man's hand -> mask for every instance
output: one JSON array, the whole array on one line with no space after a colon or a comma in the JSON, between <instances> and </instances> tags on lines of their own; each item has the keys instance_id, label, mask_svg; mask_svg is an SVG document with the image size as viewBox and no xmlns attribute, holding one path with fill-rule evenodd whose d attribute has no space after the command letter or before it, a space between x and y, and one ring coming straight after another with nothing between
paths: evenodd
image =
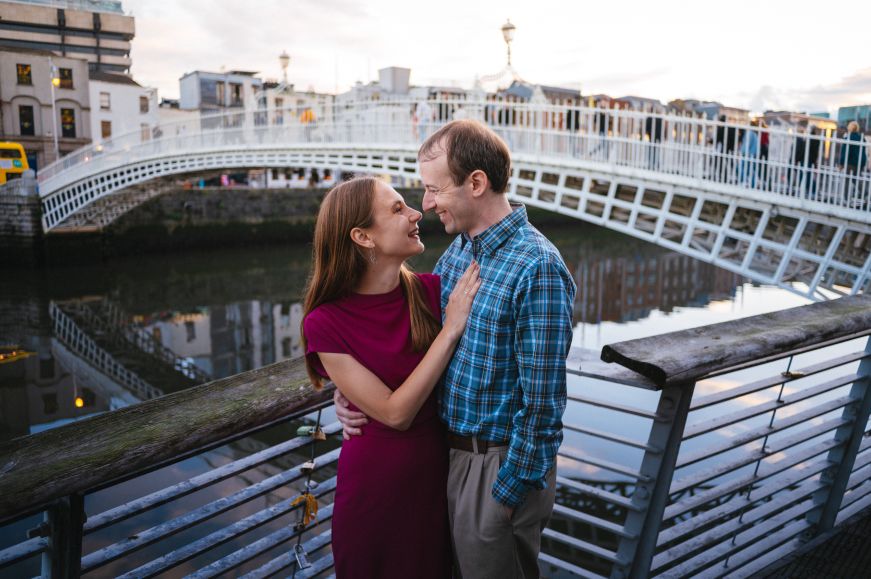
<instances>
[{"instance_id":1,"label":"man's hand","mask_svg":"<svg viewBox=\"0 0 871 579\"><path fill-rule=\"evenodd\" d=\"M513 507L509 507L505 505L500 503L503 509L505 510L506 518L509 521L511 521L515 508Z\"/></svg>"},{"instance_id":2,"label":"man's hand","mask_svg":"<svg viewBox=\"0 0 871 579\"><path fill-rule=\"evenodd\" d=\"M335 389L333 399L337 418L343 426L343 439L348 440L353 436L363 435L361 427L369 422L367 416L361 412L349 410L349 402L338 389Z\"/></svg>"}]
</instances>

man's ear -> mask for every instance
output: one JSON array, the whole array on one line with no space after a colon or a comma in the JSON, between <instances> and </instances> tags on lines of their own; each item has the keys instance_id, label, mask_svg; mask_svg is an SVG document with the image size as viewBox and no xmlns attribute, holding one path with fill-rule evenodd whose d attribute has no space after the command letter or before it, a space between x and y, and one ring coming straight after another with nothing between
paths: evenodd
<instances>
[{"instance_id":1,"label":"man's ear","mask_svg":"<svg viewBox=\"0 0 871 579\"><path fill-rule=\"evenodd\" d=\"M368 232L361 228L353 228L350 233L350 236L353 242L362 247L369 248L374 248L374 242Z\"/></svg>"},{"instance_id":2,"label":"man's ear","mask_svg":"<svg viewBox=\"0 0 871 579\"><path fill-rule=\"evenodd\" d=\"M481 170L475 170L470 174L468 178L471 184L471 189L473 197L479 197L490 190L490 185L489 180L485 172Z\"/></svg>"}]
</instances>

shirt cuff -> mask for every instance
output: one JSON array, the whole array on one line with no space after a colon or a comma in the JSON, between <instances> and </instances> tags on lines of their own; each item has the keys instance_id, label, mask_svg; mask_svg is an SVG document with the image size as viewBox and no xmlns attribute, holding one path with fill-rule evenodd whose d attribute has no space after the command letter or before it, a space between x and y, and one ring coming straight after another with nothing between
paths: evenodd
<instances>
[{"instance_id":1,"label":"shirt cuff","mask_svg":"<svg viewBox=\"0 0 871 579\"><path fill-rule=\"evenodd\" d=\"M520 505L524 500L529 490L525 484L519 479L504 472L504 469L500 469L495 482L492 488L491 494L496 501L510 508L514 508Z\"/></svg>"}]
</instances>

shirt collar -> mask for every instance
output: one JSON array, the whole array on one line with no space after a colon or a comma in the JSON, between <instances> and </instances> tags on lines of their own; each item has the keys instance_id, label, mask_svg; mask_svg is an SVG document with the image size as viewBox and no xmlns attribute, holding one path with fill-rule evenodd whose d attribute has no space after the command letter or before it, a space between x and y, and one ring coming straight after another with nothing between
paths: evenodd
<instances>
[{"instance_id":1,"label":"shirt collar","mask_svg":"<svg viewBox=\"0 0 871 579\"><path fill-rule=\"evenodd\" d=\"M527 223L527 213L524 205L517 203L511 203L512 212L501 220L473 238L469 237L465 232L460 235L463 249L470 240L473 244L473 250L475 254L481 253L491 255L511 237L516 231Z\"/></svg>"}]
</instances>

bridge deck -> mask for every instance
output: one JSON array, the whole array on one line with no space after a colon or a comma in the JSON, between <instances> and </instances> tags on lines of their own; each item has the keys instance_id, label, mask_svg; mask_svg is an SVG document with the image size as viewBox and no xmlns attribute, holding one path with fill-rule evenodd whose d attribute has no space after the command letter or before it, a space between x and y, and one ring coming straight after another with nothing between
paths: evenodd
<instances>
[{"instance_id":1,"label":"bridge deck","mask_svg":"<svg viewBox=\"0 0 871 579\"><path fill-rule=\"evenodd\" d=\"M871 550L867 549L871 542L871 507L854 516L841 527L837 527L831 532L807 544L804 548L785 558L776 565L762 571L755 576L759 579L816 579L822 577L855 578L867 577L871 568Z\"/></svg>"}]
</instances>

